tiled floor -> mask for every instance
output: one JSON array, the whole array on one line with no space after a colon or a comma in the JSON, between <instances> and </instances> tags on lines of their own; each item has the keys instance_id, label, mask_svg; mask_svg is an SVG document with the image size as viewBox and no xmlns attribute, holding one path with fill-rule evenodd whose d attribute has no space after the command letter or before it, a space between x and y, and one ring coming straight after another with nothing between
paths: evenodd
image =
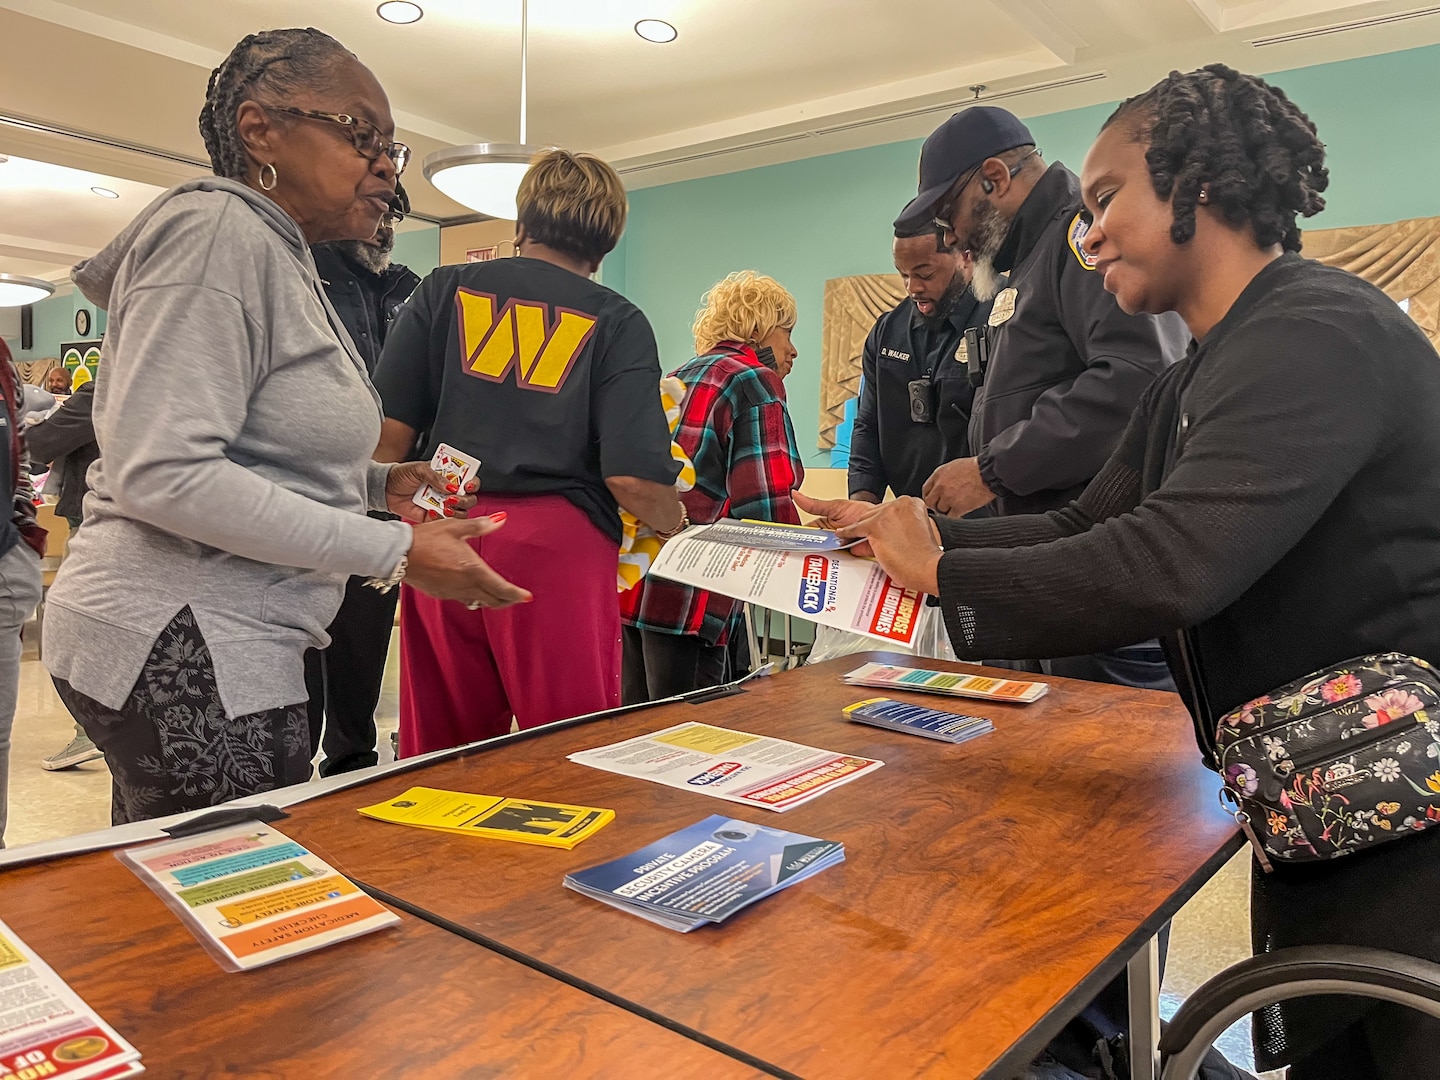
<instances>
[{"instance_id":1,"label":"tiled floor","mask_svg":"<svg viewBox=\"0 0 1440 1080\"><path fill-rule=\"evenodd\" d=\"M109 774L101 760L59 772L44 772L39 765L41 759L61 748L72 737L73 725L38 660L26 660L22 665L20 695L13 737L10 796L10 818L5 838L9 847L105 827L109 822ZM1161 1010L1168 1017L1187 995L1216 972L1248 955L1248 853L1242 853L1200 892L1174 919ZM397 648L392 648L379 710L381 761L390 759L390 733L397 726ZM1218 1044L1231 1060L1248 1068L1251 1061L1247 1023L1229 1030Z\"/></svg>"}]
</instances>

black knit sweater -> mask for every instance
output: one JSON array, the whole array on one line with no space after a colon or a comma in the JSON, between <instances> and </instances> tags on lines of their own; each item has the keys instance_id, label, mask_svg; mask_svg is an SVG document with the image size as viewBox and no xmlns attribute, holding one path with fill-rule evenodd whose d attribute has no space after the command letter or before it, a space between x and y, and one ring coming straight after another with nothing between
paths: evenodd
<instances>
[{"instance_id":1,"label":"black knit sweater","mask_svg":"<svg viewBox=\"0 0 1440 1080\"><path fill-rule=\"evenodd\" d=\"M1083 654L1188 628L1212 715L1196 717L1200 734L1222 713L1285 682L1358 655L1392 649L1440 662L1440 359L1419 329L1380 291L1349 274L1288 254L1262 270L1204 342L1151 385L1113 457L1075 503L1051 514L975 521L941 519L940 601L957 655L971 659ZM1254 874L1252 942L1257 954L1303 944L1350 944L1394 950L1440 962L1440 926L1414 915L1417 898L1440 895L1440 829L1348 858ZM1317 996L1265 1010L1256 1029L1257 1066L1268 1070L1315 1055L1328 1061L1339 1033L1362 1020L1399 1064L1383 1076L1440 1076L1440 1024L1396 1006ZM1342 1068L1332 1075L1381 1076L1381 1071Z\"/></svg>"},{"instance_id":2,"label":"black knit sweater","mask_svg":"<svg viewBox=\"0 0 1440 1080\"><path fill-rule=\"evenodd\" d=\"M1210 704L1216 714L1311 671L1364 653L1395 649L1440 662L1440 358L1416 325L1384 293L1348 273L1288 254L1263 269L1201 344L1151 385L1111 460L1078 500L1059 512L1008 519L938 521L945 551L939 571L942 610L958 656L974 659L1082 655L1190 627Z\"/></svg>"}]
</instances>

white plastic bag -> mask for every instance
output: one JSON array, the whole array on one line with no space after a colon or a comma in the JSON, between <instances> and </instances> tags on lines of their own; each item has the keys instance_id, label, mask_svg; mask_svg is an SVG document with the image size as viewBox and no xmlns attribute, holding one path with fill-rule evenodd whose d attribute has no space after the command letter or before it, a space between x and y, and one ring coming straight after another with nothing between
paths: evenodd
<instances>
[{"instance_id":1,"label":"white plastic bag","mask_svg":"<svg viewBox=\"0 0 1440 1080\"><path fill-rule=\"evenodd\" d=\"M926 605L922 610L912 647L907 647L883 642L868 636L819 625L815 627L815 639L806 663L817 663L862 652L878 650L951 661L957 660L949 639L940 608Z\"/></svg>"}]
</instances>

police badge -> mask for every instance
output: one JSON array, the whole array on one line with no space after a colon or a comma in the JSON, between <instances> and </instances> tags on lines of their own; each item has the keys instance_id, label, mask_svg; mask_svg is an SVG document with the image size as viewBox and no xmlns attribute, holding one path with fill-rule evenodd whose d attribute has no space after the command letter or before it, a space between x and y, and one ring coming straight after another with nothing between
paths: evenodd
<instances>
[{"instance_id":1,"label":"police badge","mask_svg":"<svg viewBox=\"0 0 1440 1080\"><path fill-rule=\"evenodd\" d=\"M1013 316L1018 295L1017 290L1012 287L1007 287L996 294L988 321L989 327L999 327L1009 320Z\"/></svg>"}]
</instances>

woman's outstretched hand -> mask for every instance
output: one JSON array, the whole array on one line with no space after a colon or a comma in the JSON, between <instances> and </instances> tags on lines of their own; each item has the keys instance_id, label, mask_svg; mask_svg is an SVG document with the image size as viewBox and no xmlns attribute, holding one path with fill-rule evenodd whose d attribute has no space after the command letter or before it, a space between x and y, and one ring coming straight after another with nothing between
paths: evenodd
<instances>
[{"instance_id":1,"label":"woman's outstretched hand","mask_svg":"<svg viewBox=\"0 0 1440 1080\"><path fill-rule=\"evenodd\" d=\"M493 517L442 519L414 526L405 582L437 598L458 600L472 607L501 608L534 599L528 591L505 580L481 559L469 541L499 529L503 525L504 515L499 513Z\"/></svg>"}]
</instances>

